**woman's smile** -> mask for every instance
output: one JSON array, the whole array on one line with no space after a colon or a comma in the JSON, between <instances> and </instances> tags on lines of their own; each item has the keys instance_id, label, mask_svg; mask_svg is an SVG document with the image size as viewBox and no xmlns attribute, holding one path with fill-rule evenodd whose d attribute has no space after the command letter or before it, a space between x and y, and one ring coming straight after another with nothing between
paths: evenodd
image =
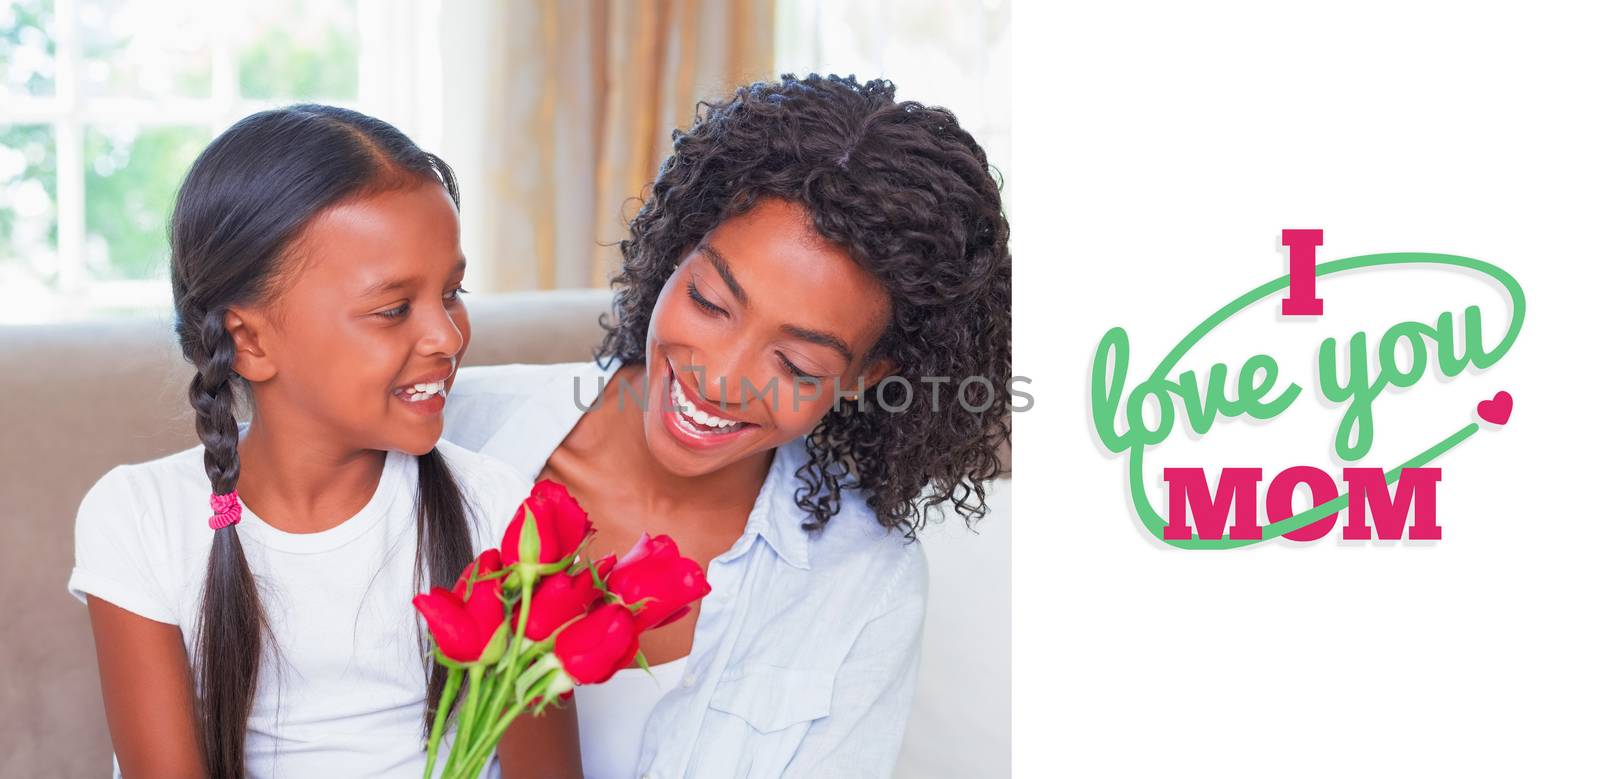
<instances>
[{"instance_id":1,"label":"woman's smile","mask_svg":"<svg viewBox=\"0 0 1600 779\"><path fill-rule=\"evenodd\" d=\"M730 410L708 401L697 391L686 388L673 370L670 362L666 362L666 379L663 389L659 392L661 413L665 427L681 445L696 451L714 449L744 438L759 428L757 424L732 418Z\"/></svg>"}]
</instances>

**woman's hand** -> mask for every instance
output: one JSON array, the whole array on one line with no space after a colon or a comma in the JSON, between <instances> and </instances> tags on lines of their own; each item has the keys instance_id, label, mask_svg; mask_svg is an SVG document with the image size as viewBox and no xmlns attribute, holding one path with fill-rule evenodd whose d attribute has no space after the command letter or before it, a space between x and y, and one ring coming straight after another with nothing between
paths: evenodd
<instances>
[{"instance_id":1,"label":"woman's hand","mask_svg":"<svg viewBox=\"0 0 1600 779\"><path fill-rule=\"evenodd\" d=\"M104 703L113 747L123 776L127 779L142 779L146 777L204 779L205 773L196 725L193 686L181 630L175 625L154 621L125 610L90 595L88 608L96 647Z\"/></svg>"}]
</instances>

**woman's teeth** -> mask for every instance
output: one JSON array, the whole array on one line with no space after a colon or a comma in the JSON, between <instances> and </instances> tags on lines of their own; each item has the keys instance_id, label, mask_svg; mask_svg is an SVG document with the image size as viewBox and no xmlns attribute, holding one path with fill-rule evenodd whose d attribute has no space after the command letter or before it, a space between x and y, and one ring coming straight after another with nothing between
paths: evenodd
<instances>
[{"instance_id":1,"label":"woman's teeth","mask_svg":"<svg viewBox=\"0 0 1600 779\"><path fill-rule=\"evenodd\" d=\"M400 391L401 399L412 402L418 402L429 399L435 395L446 396L445 383L441 382L420 383Z\"/></svg>"},{"instance_id":2,"label":"woman's teeth","mask_svg":"<svg viewBox=\"0 0 1600 779\"><path fill-rule=\"evenodd\" d=\"M708 413L699 409L690 403L679 381L674 377L671 386L672 399L679 415L684 418L692 420L702 426L717 429L727 429L742 425L739 421L729 420Z\"/></svg>"}]
</instances>

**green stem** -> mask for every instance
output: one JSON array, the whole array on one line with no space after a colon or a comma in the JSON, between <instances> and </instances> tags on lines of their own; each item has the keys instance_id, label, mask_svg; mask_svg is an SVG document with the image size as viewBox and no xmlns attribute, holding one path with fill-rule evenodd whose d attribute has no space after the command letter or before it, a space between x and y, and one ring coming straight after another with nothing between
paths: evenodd
<instances>
[{"instance_id":1,"label":"green stem","mask_svg":"<svg viewBox=\"0 0 1600 779\"><path fill-rule=\"evenodd\" d=\"M467 766L481 772L482 766L488 760L504 733L534 700L547 690L550 681L553 677L553 673L547 673L529 689L515 707L501 716L485 734L486 738L481 740L468 755ZM467 776L476 776L474 773Z\"/></svg>"},{"instance_id":2,"label":"green stem","mask_svg":"<svg viewBox=\"0 0 1600 779\"><path fill-rule=\"evenodd\" d=\"M514 632L508 640L508 650L502 658L495 671L495 682L490 695L486 696L486 709L479 713L490 721L497 719L515 683L516 670L520 664L522 638L525 632L531 609L531 593L539 576L535 575L523 576L521 581L519 614ZM472 749L477 750L479 745L475 744Z\"/></svg>"},{"instance_id":3,"label":"green stem","mask_svg":"<svg viewBox=\"0 0 1600 779\"><path fill-rule=\"evenodd\" d=\"M506 651L490 674L490 684L476 703L472 719L474 723L493 722L498 719L500 710L514 685L517 674L513 671L520 665L520 638L525 630L530 611L531 592L538 578L537 573L525 572L532 574L521 577L519 616L516 626L517 630L508 638ZM479 751L482 745L481 733L466 733L464 729L461 733L471 738L458 738L455 748L461 750L470 755ZM470 768L470 763L462 768Z\"/></svg>"},{"instance_id":4,"label":"green stem","mask_svg":"<svg viewBox=\"0 0 1600 779\"><path fill-rule=\"evenodd\" d=\"M450 668L436 712L428 742L424 779L432 779L438 749L449 713L453 706L456 695L459 690L463 668Z\"/></svg>"},{"instance_id":5,"label":"green stem","mask_svg":"<svg viewBox=\"0 0 1600 779\"><path fill-rule=\"evenodd\" d=\"M469 743L476 720L476 713L484 667L480 665L473 665L468 670L468 688L467 699L462 711L462 716L458 725L456 737L443 770L445 777L455 776L451 769L457 765L464 752L463 746Z\"/></svg>"}]
</instances>

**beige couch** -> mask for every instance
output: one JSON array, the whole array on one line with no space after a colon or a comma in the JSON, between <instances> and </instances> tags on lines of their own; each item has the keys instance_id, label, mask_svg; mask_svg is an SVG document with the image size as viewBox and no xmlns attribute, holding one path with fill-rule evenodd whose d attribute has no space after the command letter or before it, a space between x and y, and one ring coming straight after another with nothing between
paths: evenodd
<instances>
[{"instance_id":1,"label":"beige couch","mask_svg":"<svg viewBox=\"0 0 1600 779\"><path fill-rule=\"evenodd\" d=\"M196 444L185 388L192 374L177 353L169 321L152 318L38 327L0 327L0 420L4 433L0 456L0 583L5 605L0 641L0 777L96 777L109 775L111 751L100 698L94 650L85 609L64 591L73 556L73 522L79 500L98 477L117 464L146 460ZM932 633L945 625L966 633L974 619L986 622L984 633L1009 632L1009 596L1003 589L974 598L970 587L947 586L949 608L930 613L924 686L932 702L914 720L906 745L915 765L952 765L937 754L941 744L994 769L1007 760L1009 644L988 647L985 659L950 654L958 642L938 640ZM583 290L475 297L469 302L475 333L465 364L561 362L588 359L599 335L598 318L610 301L607 292ZM974 661L999 676L997 697L977 707L938 700L941 690L927 675L928 670L973 670ZM940 603L939 558L980 549L1002 567L1008 558L1009 516L998 516L981 547L971 547L949 526L929 551L935 567L934 604Z\"/></svg>"}]
</instances>

